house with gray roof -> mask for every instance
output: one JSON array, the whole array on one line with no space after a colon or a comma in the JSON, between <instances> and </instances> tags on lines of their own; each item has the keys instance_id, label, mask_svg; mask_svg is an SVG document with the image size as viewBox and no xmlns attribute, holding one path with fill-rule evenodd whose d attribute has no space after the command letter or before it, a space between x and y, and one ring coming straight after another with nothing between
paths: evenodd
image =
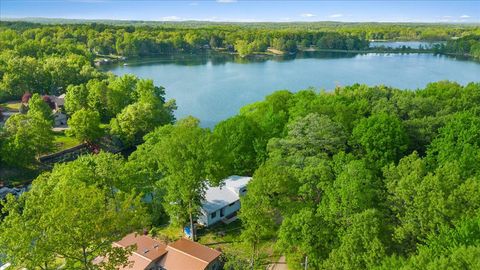
<instances>
[{"instance_id":1,"label":"house with gray roof","mask_svg":"<svg viewBox=\"0 0 480 270\"><path fill-rule=\"evenodd\" d=\"M201 213L198 218L197 222L202 225L207 227L221 221L228 223L236 219L236 215L240 207L240 197L246 194L247 189L247 185L252 178L250 177L233 175L224 180L222 185L218 187L209 187L206 192L204 201L202 202Z\"/></svg>"}]
</instances>

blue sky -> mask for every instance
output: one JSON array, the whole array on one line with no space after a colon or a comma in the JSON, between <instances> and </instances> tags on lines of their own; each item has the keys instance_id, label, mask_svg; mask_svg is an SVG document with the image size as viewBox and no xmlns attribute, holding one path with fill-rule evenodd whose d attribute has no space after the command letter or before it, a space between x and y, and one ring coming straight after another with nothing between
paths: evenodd
<instances>
[{"instance_id":1,"label":"blue sky","mask_svg":"<svg viewBox=\"0 0 480 270\"><path fill-rule=\"evenodd\" d=\"M176 21L189 20L253 22L268 21L335 21L362 22L366 21L391 22L451 22L480 23L480 1L345 1L288 1L284 0L270 1L234 0L153 1L139 0L135 1L121 0L31 0L0 0L0 18L44 17L53 18L144 20L165 21Z\"/></svg>"}]
</instances>

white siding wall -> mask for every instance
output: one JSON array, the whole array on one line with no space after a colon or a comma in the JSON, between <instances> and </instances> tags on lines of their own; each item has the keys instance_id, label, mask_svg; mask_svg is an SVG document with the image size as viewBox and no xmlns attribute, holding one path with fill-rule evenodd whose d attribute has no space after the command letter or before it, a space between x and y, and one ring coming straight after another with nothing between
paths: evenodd
<instances>
[{"instance_id":1,"label":"white siding wall","mask_svg":"<svg viewBox=\"0 0 480 270\"><path fill-rule=\"evenodd\" d=\"M224 210L224 215L220 217L220 209L214 212L216 213L214 218L212 218L212 213L208 213L208 215L202 210L198 220L199 223L205 226L210 226L220 221L227 216L239 210L240 208L240 201L239 201L234 202L232 206L228 205L223 208Z\"/></svg>"}]
</instances>

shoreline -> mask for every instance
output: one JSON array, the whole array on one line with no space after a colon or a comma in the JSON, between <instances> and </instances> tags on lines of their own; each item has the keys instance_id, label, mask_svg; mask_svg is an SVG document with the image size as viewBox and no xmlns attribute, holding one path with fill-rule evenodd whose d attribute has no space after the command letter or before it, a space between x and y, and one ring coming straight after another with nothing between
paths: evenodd
<instances>
[{"instance_id":1,"label":"shoreline","mask_svg":"<svg viewBox=\"0 0 480 270\"><path fill-rule=\"evenodd\" d=\"M233 56L239 57L242 59L253 59L283 57L292 57L299 53L331 53L354 54L366 54L370 53L383 54L423 54L442 55L452 57L457 57L470 61L479 62L480 60L470 55L450 53L437 52L433 50L429 49L420 50L416 49L406 50L393 49L387 50L378 50L374 49L360 50L327 49L307 48L308 49L301 48L294 52L285 52L278 50L269 48L266 52L257 52L245 56L241 56L236 52L213 49L201 50L189 53L182 52L153 54L141 56L129 57L115 55L109 56L109 60L95 59L94 62L94 66L98 68L107 67L113 65L127 65L131 61L138 61L166 57L196 57L203 56L201 57L220 56Z\"/></svg>"}]
</instances>

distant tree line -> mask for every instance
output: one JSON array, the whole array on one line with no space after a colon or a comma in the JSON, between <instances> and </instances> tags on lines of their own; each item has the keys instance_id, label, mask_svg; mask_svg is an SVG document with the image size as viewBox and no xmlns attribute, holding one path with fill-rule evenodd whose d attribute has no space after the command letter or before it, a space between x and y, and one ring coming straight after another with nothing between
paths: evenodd
<instances>
[{"instance_id":1,"label":"distant tree line","mask_svg":"<svg viewBox=\"0 0 480 270\"><path fill-rule=\"evenodd\" d=\"M366 50L369 46L369 40L448 40L454 37L463 37L471 34L479 35L479 27L466 25L416 24L389 24L307 23L223 24L205 23L191 24L187 23L143 24L136 23L106 24L97 23L57 25L1 21L0 26L0 100L18 98L25 92L45 94L62 94L70 84L78 85L95 78L103 80L106 76L92 67L96 57L112 55L133 57L184 52L191 53L211 49L236 52L242 56L265 52L269 48L292 53L300 49ZM439 52L453 52L478 56L478 46L472 44L475 39L473 36L448 43L444 48L438 48Z\"/></svg>"},{"instance_id":2,"label":"distant tree line","mask_svg":"<svg viewBox=\"0 0 480 270\"><path fill-rule=\"evenodd\" d=\"M434 46L435 52L440 53L446 53L456 55L467 56L475 58L480 60L480 35L470 35L457 39L447 41L445 44L439 44Z\"/></svg>"},{"instance_id":3,"label":"distant tree line","mask_svg":"<svg viewBox=\"0 0 480 270\"><path fill-rule=\"evenodd\" d=\"M240 240L248 252L246 256L235 249L228 254L227 269L264 268L262 244L275 242L268 248L285 255L291 269L304 269L306 261L311 269L480 269L480 172L478 167L480 155L480 83L463 85L446 81L428 84L425 88L411 91L382 86L354 85L336 88L332 94L309 89L295 93L279 91L242 108L239 114L217 124L212 130L200 127L197 119L190 117L176 121L173 116L174 101L166 101L164 89L154 85L152 81L129 75L118 77L97 71L92 64L97 54L144 55L166 40L182 51L202 50L202 46L249 52L271 47L291 52L300 46L360 46L371 37L367 29L376 29L375 39L396 38L418 31L413 37L434 35L461 36L478 28L464 26L402 25L387 29L390 25L331 24L329 32L319 25L311 30L301 23L285 28L281 25L219 25L191 28L181 25L146 26L130 25L117 26L98 24L59 26L1 22L0 35L0 98L19 98L29 91L28 110L10 117L0 131L0 162L9 166L30 167L37 157L52 148L52 111L40 94L65 94L65 111L71 116L69 134L83 141L91 141L107 133L129 146L138 145L128 158L107 153L84 156L73 162L57 165L33 181L31 190L17 198L10 196L3 202L0 229L0 251L14 266L32 269L56 269L63 264L66 269L113 269L127 265L128 252L110 245L127 233L169 223L176 227L190 226L196 218L207 187L221 185L221 179L232 174L253 175L240 214L242 225ZM465 54L475 52L477 39L472 35L447 42L443 50ZM96 256L109 256L105 265L93 264Z\"/></svg>"}]
</instances>

